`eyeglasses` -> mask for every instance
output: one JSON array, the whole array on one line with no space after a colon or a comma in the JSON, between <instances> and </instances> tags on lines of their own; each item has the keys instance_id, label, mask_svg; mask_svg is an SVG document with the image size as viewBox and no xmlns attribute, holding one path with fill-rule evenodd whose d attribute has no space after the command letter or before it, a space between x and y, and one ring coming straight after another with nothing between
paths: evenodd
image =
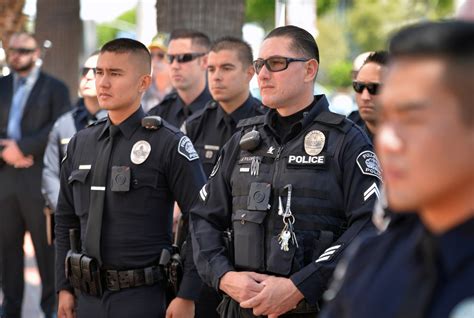
<instances>
[{"instance_id":1,"label":"eyeglasses","mask_svg":"<svg viewBox=\"0 0 474 318\"><path fill-rule=\"evenodd\" d=\"M257 76L263 67L265 65L268 71L273 72L279 72L284 70L288 68L289 64L293 62L305 62L311 60L307 58L298 58L278 57L271 57L267 59L262 59L260 58L254 61L253 64L255 70L257 74Z\"/></svg>"},{"instance_id":2,"label":"eyeglasses","mask_svg":"<svg viewBox=\"0 0 474 318\"><path fill-rule=\"evenodd\" d=\"M92 70L95 77L96 73L96 68L83 67L82 70L82 76L86 76L89 72L90 71Z\"/></svg>"},{"instance_id":3,"label":"eyeglasses","mask_svg":"<svg viewBox=\"0 0 474 318\"><path fill-rule=\"evenodd\" d=\"M360 93L359 94L363 92L366 87L370 95L377 95L379 91L379 89L381 85L380 83L366 83L354 81L353 83L353 87L356 93Z\"/></svg>"},{"instance_id":4,"label":"eyeglasses","mask_svg":"<svg viewBox=\"0 0 474 318\"><path fill-rule=\"evenodd\" d=\"M31 54L37 50L34 48L14 48L12 47L8 49L9 53L16 53L20 55L26 55Z\"/></svg>"},{"instance_id":5,"label":"eyeglasses","mask_svg":"<svg viewBox=\"0 0 474 318\"><path fill-rule=\"evenodd\" d=\"M186 63L191 61L197 58L205 55L207 53L187 53L183 54L175 54L177 55L168 54L166 55L169 63L172 64L175 59L179 63Z\"/></svg>"},{"instance_id":6,"label":"eyeglasses","mask_svg":"<svg viewBox=\"0 0 474 318\"><path fill-rule=\"evenodd\" d=\"M154 53L150 53L151 57L154 58L159 58L161 61L165 56L166 55L162 52L156 52Z\"/></svg>"}]
</instances>

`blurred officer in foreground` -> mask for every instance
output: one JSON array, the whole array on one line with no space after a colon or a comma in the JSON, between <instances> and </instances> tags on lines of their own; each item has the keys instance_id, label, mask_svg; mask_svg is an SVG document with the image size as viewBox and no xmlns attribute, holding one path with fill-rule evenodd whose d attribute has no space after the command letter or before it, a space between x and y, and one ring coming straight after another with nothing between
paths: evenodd
<instances>
[{"instance_id":1,"label":"blurred officer in foreground","mask_svg":"<svg viewBox=\"0 0 474 318\"><path fill-rule=\"evenodd\" d=\"M93 126L78 132L70 141L61 171L61 186L56 215L57 277L57 287L59 294L58 317L72 317L76 313L78 317L164 317L166 304L165 297L165 264L163 260L171 246L172 240L171 230L173 202L177 201L185 212L189 211L205 178L197 154L188 138L175 128L159 118L146 117L140 105L141 95L150 86L150 53L144 45L132 39L117 39L107 43L102 47L97 64L96 83L98 98L101 108L108 110L108 118L97 122ZM185 266L184 277L176 298L172 301L167 310L167 317L192 317L194 313L194 300L199 293L201 284L190 255ZM79 229L81 241L70 240L69 232L71 228ZM77 313L73 289L78 290Z\"/></svg>"},{"instance_id":2,"label":"blurred officer in foreground","mask_svg":"<svg viewBox=\"0 0 474 318\"><path fill-rule=\"evenodd\" d=\"M384 51L376 51L369 55L362 66L359 70L353 83L353 87L355 92L355 97L358 109L347 116L356 123L359 123L358 118L362 119L360 126L369 137L373 143L373 140L376 127L377 112L376 105L377 98L382 84L382 76L388 62L388 54Z\"/></svg>"},{"instance_id":3,"label":"blurred officer in foreground","mask_svg":"<svg viewBox=\"0 0 474 318\"><path fill-rule=\"evenodd\" d=\"M428 22L407 27L395 35L390 42L391 60L380 98L381 114L376 138L377 152L381 159L389 208L400 214L382 235L364 241L345 269L337 267L336 273L340 272L328 295L335 298L328 306L323 317L474 317L474 171L472 163L474 144L474 113L472 107L474 80L474 23L445 21L441 22ZM407 210L417 211L418 217L402 214Z\"/></svg>"},{"instance_id":4,"label":"blurred officer in foreground","mask_svg":"<svg viewBox=\"0 0 474 318\"><path fill-rule=\"evenodd\" d=\"M213 99L207 103L206 107L194 114L185 122L182 130L186 133L193 143L201 159L206 175L209 176L217 160L219 151L236 131L237 123L242 119L264 114L264 109L259 100L251 96L249 90L249 83L254 74L253 63L253 56L251 48L247 43L237 38L226 37L216 41L212 46L208 58L208 85Z\"/></svg>"},{"instance_id":5,"label":"blurred officer in foreground","mask_svg":"<svg viewBox=\"0 0 474 318\"><path fill-rule=\"evenodd\" d=\"M176 91L167 95L161 103L149 111L149 115L156 115L161 117L170 123L177 127L181 127L183 123L190 115L204 107L211 97L206 84L207 56L210 45L210 41L208 36L200 32L192 30L177 30L172 32L166 58L168 59L171 82Z\"/></svg>"},{"instance_id":6,"label":"blurred officer in foreground","mask_svg":"<svg viewBox=\"0 0 474 318\"><path fill-rule=\"evenodd\" d=\"M0 243L2 260L1 273L4 296L3 302L5 317L20 317L24 290L24 256L23 247L25 232L29 231L35 249L35 253L42 285L41 307L47 318L53 315L55 310L54 277L54 248L47 244L45 219L43 215L44 201L41 192L41 175L43 167L43 157L49 133L56 119L62 114L70 109L69 93L65 83L43 72L37 64L40 54L36 40L31 34L20 32L12 35L9 42L7 60L12 73L0 79Z\"/></svg>"},{"instance_id":7,"label":"blurred officer in foreground","mask_svg":"<svg viewBox=\"0 0 474 318\"><path fill-rule=\"evenodd\" d=\"M85 62L83 67L79 85L79 95L81 96L77 101L75 109L63 115L56 121L50 134L44 157L44 163L42 183L42 193L46 200L47 205L53 213L56 209L60 185L60 166L61 160L65 157L67 145L71 137L78 131L93 123L98 119L105 117L107 114L106 110L101 110L97 98L97 93L95 85L95 75L98 53L94 53Z\"/></svg>"},{"instance_id":8,"label":"blurred officer in foreground","mask_svg":"<svg viewBox=\"0 0 474 318\"><path fill-rule=\"evenodd\" d=\"M265 115L247 119L239 123L240 132L235 134L224 147L207 183L199 193L200 201L191 211L191 226L195 262L202 279L208 284L226 294L219 308L221 317L252 317L262 315L273 317L287 313L287 317L314 317L319 310L318 304L341 253L355 237L372 229L370 215L378 195L379 171L377 159L367 136L343 116L329 112L327 98L323 95L313 96L313 86L319 64L319 51L313 36L303 29L293 26L286 26L272 30L263 41L258 59L254 61L263 103L272 109Z\"/></svg>"}]
</instances>

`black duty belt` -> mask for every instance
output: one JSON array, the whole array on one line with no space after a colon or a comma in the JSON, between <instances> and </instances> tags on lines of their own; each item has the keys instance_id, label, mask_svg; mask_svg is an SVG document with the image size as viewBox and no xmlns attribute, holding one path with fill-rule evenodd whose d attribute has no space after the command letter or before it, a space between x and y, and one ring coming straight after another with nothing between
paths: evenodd
<instances>
[{"instance_id":1,"label":"black duty belt","mask_svg":"<svg viewBox=\"0 0 474 318\"><path fill-rule=\"evenodd\" d=\"M103 270L104 277L105 283L106 288L111 291L118 291L122 289L142 286L146 285L150 286L164 280L165 277L162 270L159 266L152 266L141 269L125 270L121 271L113 270Z\"/></svg>"}]
</instances>

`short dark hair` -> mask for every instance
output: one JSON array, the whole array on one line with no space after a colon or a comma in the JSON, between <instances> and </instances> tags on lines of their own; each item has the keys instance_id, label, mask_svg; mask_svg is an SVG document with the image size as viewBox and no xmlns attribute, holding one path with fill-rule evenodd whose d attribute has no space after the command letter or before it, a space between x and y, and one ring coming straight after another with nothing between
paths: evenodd
<instances>
[{"instance_id":1,"label":"short dark hair","mask_svg":"<svg viewBox=\"0 0 474 318\"><path fill-rule=\"evenodd\" d=\"M127 53L136 54L145 59L146 67L151 70L151 57L150 53L145 45L139 41L128 38L118 38L108 42L104 44L100 50L101 54L106 52L121 53Z\"/></svg>"},{"instance_id":2,"label":"short dark hair","mask_svg":"<svg viewBox=\"0 0 474 318\"><path fill-rule=\"evenodd\" d=\"M178 29L171 32L170 37L170 41L178 39L191 39L191 41L192 45L196 45L201 47L208 51L211 45L211 41L207 35L199 31L187 29Z\"/></svg>"},{"instance_id":3,"label":"short dark hair","mask_svg":"<svg viewBox=\"0 0 474 318\"><path fill-rule=\"evenodd\" d=\"M387 51L380 50L382 51L377 51L373 52L370 54L369 55L364 62L363 66L364 65L368 63L373 63L377 64L381 66L385 66L388 64L389 60L389 55Z\"/></svg>"},{"instance_id":4,"label":"short dark hair","mask_svg":"<svg viewBox=\"0 0 474 318\"><path fill-rule=\"evenodd\" d=\"M424 22L406 27L401 30L392 37L389 44L389 50L391 58L391 62L404 58L434 58L443 61L445 65L444 74L441 79L446 86L449 87L460 103L461 109L461 116L465 123L470 124L474 122L474 113L472 110L472 89L474 85L474 42L474 23L466 21L447 20L439 22Z\"/></svg>"},{"instance_id":5,"label":"short dark hair","mask_svg":"<svg viewBox=\"0 0 474 318\"><path fill-rule=\"evenodd\" d=\"M246 67L252 65L253 61L253 55L251 46L246 42L238 38L228 36L220 38L213 43L210 50L211 51L216 53L222 50L228 50L236 52L241 63Z\"/></svg>"},{"instance_id":6,"label":"short dark hair","mask_svg":"<svg viewBox=\"0 0 474 318\"><path fill-rule=\"evenodd\" d=\"M310 33L303 29L296 26L290 25L274 28L265 38L264 40L275 37L287 37L291 39L294 48L300 53L304 55L304 57L314 59L319 63L319 50L316 42L314 38Z\"/></svg>"}]
</instances>

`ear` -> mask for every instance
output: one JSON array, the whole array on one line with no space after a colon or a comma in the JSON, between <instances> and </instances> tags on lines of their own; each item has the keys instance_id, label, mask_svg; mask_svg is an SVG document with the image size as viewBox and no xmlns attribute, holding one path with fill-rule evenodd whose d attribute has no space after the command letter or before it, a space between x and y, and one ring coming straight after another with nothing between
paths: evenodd
<instances>
[{"instance_id":1,"label":"ear","mask_svg":"<svg viewBox=\"0 0 474 318\"><path fill-rule=\"evenodd\" d=\"M314 59L312 59L306 62L305 72L305 76L304 81L307 82L313 82L316 77L319 67L319 63Z\"/></svg>"},{"instance_id":2,"label":"ear","mask_svg":"<svg viewBox=\"0 0 474 318\"><path fill-rule=\"evenodd\" d=\"M254 76L255 72L253 65L249 65L251 66L248 66L245 72L246 72L246 77L249 83L253 76Z\"/></svg>"},{"instance_id":3,"label":"ear","mask_svg":"<svg viewBox=\"0 0 474 318\"><path fill-rule=\"evenodd\" d=\"M147 74L148 75L143 75L140 77L138 89L139 89L139 93L143 93L148 89L151 84L152 79L151 75Z\"/></svg>"},{"instance_id":4,"label":"ear","mask_svg":"<svg viewBox=\"0 0 474 318\"><path fill-rule=\"evenodd\" d=\"M207 54L201 57L201 67L202 69L207 71L208 61L208 54Z\"/></svg>"}]
</instances>

